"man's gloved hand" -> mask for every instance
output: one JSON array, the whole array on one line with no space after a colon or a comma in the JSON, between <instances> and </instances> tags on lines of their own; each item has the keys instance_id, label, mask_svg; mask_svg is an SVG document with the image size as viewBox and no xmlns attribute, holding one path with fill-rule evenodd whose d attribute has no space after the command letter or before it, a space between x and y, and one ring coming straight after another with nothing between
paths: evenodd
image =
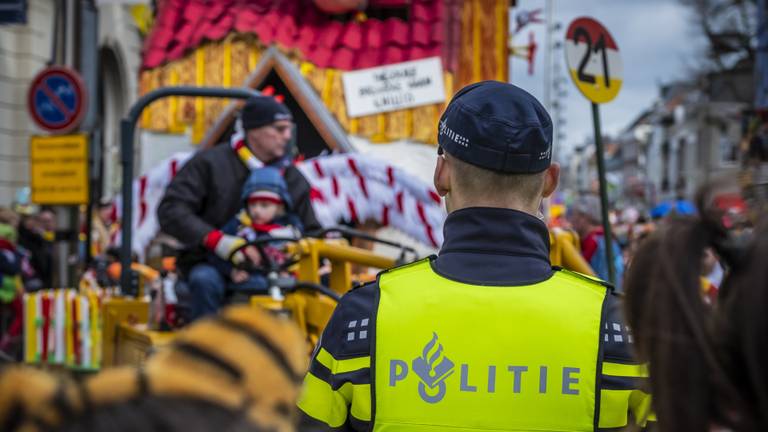
<instances>
[{"instance_id":1,"label":"man's gloved hand","mask_svg":"<svg viewBox=\"0 0 768 432\"><path fill-rule=\"evenodd\" d=\"M225 234L218 230L213 230L205 238L203 243L206 248L212 251L218 256L226 261L229 261L236 265L243 263L245 261L246 257L242 251L239 251L233 255L232 254L234 251L243 246L246 242L245 240L239 237Z\"/></svg>"}]
</instances>

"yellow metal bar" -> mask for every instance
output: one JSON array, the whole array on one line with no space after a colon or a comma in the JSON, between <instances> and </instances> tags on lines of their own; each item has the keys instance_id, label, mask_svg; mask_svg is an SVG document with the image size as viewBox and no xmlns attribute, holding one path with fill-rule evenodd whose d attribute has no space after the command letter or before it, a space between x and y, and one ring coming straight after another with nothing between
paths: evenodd
<instances>
[{"instance_id":1,"label":"yellow metal bar","mask_svg":"<svg viewBox=\"0 0 768 432\"><path fill-rule=\"evenodd\" d=\"M325 258L331 261L330 288L341 295L352 287L351 267L352 263L382 269L390 268L395 265L395 260L375 254L367 250L351 246L343 239L318 239L306 238L294 245L289 245L288 254L299 255L298 268L298 279L305 282L320 283L320 259ZM302 290L288 294L284 301L276 301L266 296L251 296L251 306L282 312L289 312L292 318L303 332L310 347L315 346L319 337L331 316L336 305L335 301L313 292Z\"/></svg>"},{"instance_id":2,"label":"yellow metal bar","mask_svg":"<svg viewBox=\"0 0 768 432\"><path fill-rule=\"evenodd\" d=\"M299 279L306 282L318 283L320 282L319 269L320 265L318 251L316 244L317 241L313 239L305 239L300 242L301 256L298 266Z\"/></svg>"},{"instance_id":3,"label":"yellow metal bar","mask_svg":"<svg viewBox=\"0 0 768 432\"><path fill-rule=\"evenodd\" d=\"M105 302L103 306L103 322L102 341L103 345L102 364L104 367L116 365L116 359L118 339L118 327L125 322L136 322L147 323L149 316L149 304L147 301L130 299L121 299L115 298Z\"/></svg>"},{"instance_id":4,"label":"yellow metal bar","mask_svg":"<svg viewBox=\"0 0 768 432\"><path fill-rule=\"evenodd\" d=\"M344 261L361 265L382 269L393 267L396 264L394 259L378 255L372 252L367 250L329 241L322 241L311 239L310 242L316 242L316 246L320 257L328 258L332 261Z\"/></svg>"},{"instance_id":5,"label":"yellow metal bar","mask_svg":"<svg viewBox=\"0 0 768 432\"><path fill-rule=\"evenodd\" d=\"M350 290L352 285L351 274L351 265L349 261L331 260L331 271L329 281L330 288L334 291L341 294L345 293Z\"/></svg>"},{"instance_id":6,"label":"yellow metal bar","mask_svg":"<svg viewBox=\"0 0 768 432\"><path fill-rule=\"evenodd\" d=\"M305 311L306 319L306 327L307 337L311 345L315 346L320 335L327 324L335 308L336 302L324 296L317 296L311 301L306 302L306 307Z\"/></svg>"}]
</instances>

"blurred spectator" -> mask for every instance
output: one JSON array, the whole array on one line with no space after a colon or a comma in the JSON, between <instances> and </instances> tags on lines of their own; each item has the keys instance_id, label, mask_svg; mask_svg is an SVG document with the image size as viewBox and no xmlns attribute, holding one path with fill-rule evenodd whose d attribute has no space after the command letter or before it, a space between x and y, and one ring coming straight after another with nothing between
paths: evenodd
<instances>
[{"instance_id":1,"label":"blurred spectator","mask_svg":"<svg viewBox=\"0 0 768 432\"><path fill-rule=\"evenodd\" d=\"M55 238L56 224L56 214L52 208L45 207L41 209L38 215L38 219L42 230L42 234L45 239L50 242L53 242Z\"/></svg>"},{"instance_id":2,"label":"blurred spectator","mask_svg":"<svg viewBox=\"0 0 768 432\"><path fill-rule=\"evenodd\" d=\"M114 219L113 203L107 200L99 202L95 209L92 221L91 240L91 256L96 257L104 255L109 249L116 225Z\"/></svg>"},{"instance_id":3,"label":"blurred spectator","mask_svg":"<svg viewBox=\"0 0 768 432\"><path fill-rule=\"evenodd\" d=\"M18 244L28 251L31 265L37 275L42 282L43 288L51 288L53 275L53 245L55 226L55 216L52 210L48 209L44 209L38 214L27 214L22 216L18 231Z\"/></svg>"},{"instance_id":4,"label":"blurred spectator","mask_svg":"<svg viewBox=\"0 0 768 432\"><path fill-rule=\"evenodd\" d=\"M765 306L768 302L768 266L764 265L768 252L768 225L763 225L750 236L746 230L740 233L725 228L720 215L703 212L703 216L670 219L641 245L629 270L626 282L626 310L639 358L649 363L650 389L660 432L683 431L749 431L768 430L768 375L764 371L768 360L768 318L765 313ZM701 258L710 247L722 259L729 270L722 281L717 307L710 302L706 292L702 292L701 275L707 273L704 264L712 259Z\"/></svg>"},{"instance_id":5,"label":"blurred spectator","mask_svg":"<svg viewBox=\"0 0 768 432\"><path fill-rule=\"evenodd\" d=\"M181 332L171 345L151 356L141 368L127 367L108 369L77 383L38 370L15 367L7 369L0 377L0 431L54 431L65 432L108 431L177 432L227 431L238 432L263 431L293 432L298 418L296 404L301 376L307 370L308 346L293 323L262 310L242 306L229 309L219 316L201 321Z\"/></svg>"},{"instance_id":6,"label":"blurred spectator","mask_svg":"<svg viewBox=\"0 0 768 432\"><path fill-rule=\"evenodd\" d=\"M22 306L21 297L23 290L21 277L22 267L22 256L17 250L16 244L17 240L17 228L19 221L18 215L10 209L0 207L0 351L6 352L10 351L11 347L17 344L21 334L22 322Z\"/></svg>"},{"instance_id":7,"label":"blurred spectator","mask_svg":"<svg viewBox=\"0 0 768 432\"><path fill-rule=\"evenodd\" d=\"M764 163L768 162L768 121L764 121L759 128L754 134L749 144L748 155L749 160L756 163L760 162Z\"/></svg>"},{"instance_id":8,"label":"blurred spectator","mask_svg":"<svg viewBox=\"0 0 768 432\"><path fill-rule=\"evenodd\" d=\"M627 267L631 262L639 246L655 229L655 223L648 221L645 216L639 216L635 224L629 227L627 238L628 238L627 245L624 251L625 261L625 267Z\"/></svg>"},{"instance_id":9,"label":"blurred spectator","mask_svg":"<svg viewBox=\"0 0 768 432\"><path fill-rule=\"evenodd\" d=\"M609 280L606 253L606 247L604 239L604 232L601 222L601 204L598 197L591 195L578 197L574 203L569 214L569 220L581 239L581 253L599 277L604 280ZM615 239L612 243L614 267L614 272L616 279L616 290L621 292L621 284L624 269L623 256L618 244Z\"/></svg>"},{"instance_id":10,"label":"blurred spectator","mask_svg":"<svg viewBox=\"0 0 768 432\"><path fill-rule=\"evenodd\" d=\"M718 288L721 284L724 276L724 271L712 248L707 248L704 252L702 267L702 276L706 278L711 284Z\"/></svg>"}]
</instances>

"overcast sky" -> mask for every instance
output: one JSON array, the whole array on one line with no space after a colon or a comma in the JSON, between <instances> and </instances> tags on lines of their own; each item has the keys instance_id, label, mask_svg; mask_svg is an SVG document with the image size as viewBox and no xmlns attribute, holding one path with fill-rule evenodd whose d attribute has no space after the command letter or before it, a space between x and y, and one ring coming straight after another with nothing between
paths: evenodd
<instances>
[{"instance_id":1,"label":"overcast sky","mask_svg":"<svg viewBox=\"0 0 768 432\"><path fill-rule=\"evenodd\" d=\"M580 16L589 16L601 22L611 33L619 48L624 68L623 86L619 94L612 102L601 105L601 117L604 133L615 134L624 128L646 108L650 106L658 94L658 84L684 78L690 75L691 66L697 64L697 56L701 56L704 44L692 23L690 11L679 4L678 0L554 0L554 21L562 23L562 27L553 37L553 41L563 41L565 29L572 20ZM563 52L559 50L554 52L561 65L561 74L567 79L563 86L568 95L563 99L564 109L563 114L565 139L562 145L568 149L580 144L593 135L590 105L573 84L568 75ZM535 32L535 39L539 47L533 76L528 76L527 61L516 57L512 61L512 81L543 100L544 86L545 29L544 24L531 24L516 35L514 45L526 45L531 31ZM514 15L520 11L541 8L544 17L545 0L518 0L518 5L512 12L512 25L514 30Z\"/></svg>"}]
</instances>

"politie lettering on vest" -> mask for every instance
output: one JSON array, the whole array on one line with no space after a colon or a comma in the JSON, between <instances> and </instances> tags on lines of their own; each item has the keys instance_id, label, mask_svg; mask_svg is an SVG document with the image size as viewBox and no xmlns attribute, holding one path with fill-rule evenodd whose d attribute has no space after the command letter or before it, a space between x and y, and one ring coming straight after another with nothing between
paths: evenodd
<instances>
[{"instance_id":1,"label":"politie lettering on vest","mask_svg":"<svg viewBox=\"0 0 768 432\"><path fill-rule=\"evenodd\" d=\"M494 393L498 391L508 391L512 393L533 393L546 394L551 391L558 391L563 395L579 395L578 387L580 368L564 366L555 368L545 365L530 366L526 365L479 365L460 363L459 381L452 383L450 387L462 392L479 393ZM445 381L455 373L455 363L446 356L443 345L439 342L437 333L433 332L433 337L425 346L420 356L413 359L410 363L403 359L389 359L389 386L394 387L404 382L413 374L418 380L418 393L426 403L438 403L446 396L449 386ZM550 369L558 369L562 384L554 390L550 385ZM524 387L521 382L524 375L538 373L537 386ZM498 387L499 380L510 381L497 374L497 370L507 371L507 378L511 377L511 386Z\"/></svg>"}]
</instances>

